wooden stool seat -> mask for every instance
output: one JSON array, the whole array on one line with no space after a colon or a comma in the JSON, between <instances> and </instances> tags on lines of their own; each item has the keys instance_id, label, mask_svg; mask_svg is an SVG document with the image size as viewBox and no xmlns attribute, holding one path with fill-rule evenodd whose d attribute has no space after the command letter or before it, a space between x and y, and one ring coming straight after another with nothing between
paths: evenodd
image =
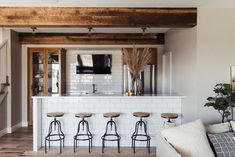
<instances>
[{"instance_id":1,"label":"wooden stool seat","mask_svg":"<svg viewBox=\"0 0 235 157\"><path fill-rule=\"evenodd\" d=\"M135 112L134 111L133 116L138 117L149 117L150 115L150 113L146 112Z\"/></svg>"},{"instance_id":2,"label":"wooden stool seat","mask_svg":"<svg viewBox=\"0 0 235 157\"><path fill-rule=\"evenodd\" d=\"M120 115L120 113L118 112L106 112L108 113L104 113L103 116L107 118L119 117Z\"/></svg>"},{"instance_id":3,"label":"wooden stool seat","mask_svg":"<svg viewBox=\"0 0 235 157\"><path fill-rule=\"evenodd\" d=\"M60 117L64 116L64 112L49 112L51 113L47 113L47 117Z\"/></svg>"},{"instance_id":4,"label":"wooden stool seat","mask_svg":"<svg viewBox=\"0 0 235 157\"><path fill-rule=\"evenodd\" d=\"M171 119L175 119L178 118L178 114L174 113L162 113L161 116L163 118Z\"/></svg>"},{"instance_id":5,"label":"wooden stool seat","mask_svg":"<svg viewBox=\"0 0 235 157\"><path fill-rule=\"evenodd\" d=\"M92 116L92 113L86 112L80 112L82 113L77 113L76 112L75 117L82 118L87 118Z\"/></svg>"}]
</instances>

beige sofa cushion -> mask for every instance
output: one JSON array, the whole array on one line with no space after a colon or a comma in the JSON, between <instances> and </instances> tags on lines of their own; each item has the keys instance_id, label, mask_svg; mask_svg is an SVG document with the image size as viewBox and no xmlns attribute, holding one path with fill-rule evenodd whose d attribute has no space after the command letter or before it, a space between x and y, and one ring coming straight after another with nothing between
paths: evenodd
<instances>
[{"instance_id":1,"label":"beige sofa cushion","mask_svg":"<svg viewBox=\"0 0 235 157\"><path fill-rule=\"evenodd\" d=\"M229 122L224 123L216 124L206 126L206 129L207 133L215 134L216 133L220 133L227 132L231 131L231 127Z\"/></svg>"},{"instance_id":2,"label":"beige sofa cushion","mask_svg":"<svg viewBox=\"0 0 235 157\"><path fill-rule=\"evenodd\" d=\"M167 141L166 141L164 137L159 134L161 133L157 133L157 149L156 154L157 152L157 157L183 157L177 152L176 151Z\"/></svg>"},{"instance_id":3,"label":"beige sofa cushion","mask_svg":"<svg viewBox=\"0 0 235 157\"><path fill-rule=\"evenodd\" d=\"M191 122L180 126L168 129L162 130L162 134L170 144L174 145L173 146L176 150L178 152L183 156L181 157L214 157L214 154L211 148L207 139L206 132L205 128L200 119L195 121Z\"/></svg>"}]
</instances>

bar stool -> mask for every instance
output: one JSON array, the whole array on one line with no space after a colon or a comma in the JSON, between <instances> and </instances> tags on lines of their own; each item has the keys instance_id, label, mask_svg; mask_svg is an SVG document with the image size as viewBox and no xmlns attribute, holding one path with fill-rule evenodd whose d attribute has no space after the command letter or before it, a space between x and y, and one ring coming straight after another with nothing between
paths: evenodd
<instances>
[{"instance_id":1,"label":"bar stool","mask_svg":"<svg viewBox=\"0 0 235 157\"><path fill-rule=\"evenodd\" d=\"M172 122L171 119L175 119L178 118L178 114L174 113L162 113L161 116L163 118L165 118L169 120L167 122L171 123Z\"/></svg>"},{"instance_id":2,"label":"bar stool","mask_svg":"<svg viewBox=\"0 0 235 157\"><path fill-rule=\"evenodd\" d=\"M101 137L102 141L102 153L104 153L105 141L117 141L118 153L120 153L120 141L121 137L120 136L117 132L117 127L115 121L113 121L113 118L119 117L120 115L120 113L116 112L108 112L103 114L103 117L107 118L111 118L110 119L107 123L106 126L106 130L103 136ZM114 126L114 133L108 133L108 128L110 124L110 131L112 131Z\"/></svg>"},{"instance_id":3,"label":"bar stool","mask_svg":"<svg viewBox=\"0 0 235 157\"><path fill-rule=\"evenodd\" d=\"M65 136L63 132L62 133L61 125L60 121L55 118L58 117L63 117L64 113L62 112L50 112L52 113L47 113L47 117L52 117L55 119L50 123L49 127L49 131L46 137L45 138L45 153L47 153L47 140L49 143L49 149L50 147L50 142L53 141L60 141L60 154L62 151L62 144L64 148L64 142ZM53 127L55 132L56 130L57 132L58 133L53 133ZM63 141L63 145L62 143Z\"/></svg>"},{"instance_id":4,"label":"bar stool","mask_svg":"<svg viewBox=\"0 0 235 157\"><path fill-rule=\"evenodd\" d=\"M178 114L174 113L162 113L161 116L163 118L168 119L167 122L164 122L163 127L164 128L168 128L173 127L176 125L170 120L175 119L179 118L178 117Z\"/></svg>"},{"instance_id":5,"label":"bar stool","mask_svg":"<svg viewBox=\"0 0 235 157\"><path fill-rule=\"evenodd\" d=\"M89 154L92 146L92 139L93 137L89 129L89 126L88 121L85 120L85 118L88 118L92 116L92 113L87 113L83 112L81 113L77 113L76 112L75 117L79 118L83 118L81 119L83 120L79 121L76 135L74 137L74 153L75 153L77 146L77 142L80 141L87 141L88 139L89 143ZM84 128L86 128L86 130L84 133ZM80 133L80 131L81 129L82 131L82 133ZM81 128L82 125L82 129Z\"/></svg>"},{"instance_id":6,"label":"bar stool","mask_svg":"<svg viewBox=\"0 0 235 157\"><path fill-rule=\"evenodd\" d=\"M147 143L148 152L150 153L150 142L151 138L147 133L147 128L146 123L141 119L144 118L149 117L150 115L150 113L146 112L134 112L133 115L135 117L140 117L140 120L136 122L135 126L135 130L131 137L132 141L132 146L134 154L135 152L135 142L138 141L146 141ZM144 128L143 133L139 133L139 127L141 131L142 129L142 125Z\"/></svg>"}]
</instances>

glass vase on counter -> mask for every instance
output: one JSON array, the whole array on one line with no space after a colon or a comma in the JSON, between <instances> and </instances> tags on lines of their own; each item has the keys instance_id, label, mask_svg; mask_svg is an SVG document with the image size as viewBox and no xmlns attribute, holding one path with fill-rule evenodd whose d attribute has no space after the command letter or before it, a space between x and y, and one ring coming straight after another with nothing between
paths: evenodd
<instances>
[{"instance_id":1,"label":"glass vase on counter","mask_svg":"<svg viewBox=\"0 0 235 157\"><path fill-rule=\"evenodd\" d=\"M142 83L140 77L132 77L132 90L131 90L134 96L137 96L142 94Z\"/></svg>"}]
</instances>

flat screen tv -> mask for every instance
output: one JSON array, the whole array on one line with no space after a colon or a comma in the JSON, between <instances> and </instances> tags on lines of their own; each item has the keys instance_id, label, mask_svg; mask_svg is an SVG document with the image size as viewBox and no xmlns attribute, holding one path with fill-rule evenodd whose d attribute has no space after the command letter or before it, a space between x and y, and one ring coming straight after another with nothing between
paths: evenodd
<instances>
[{"instance_id":1,"label":"flat screen tv","mask_svg":"<svg viewBox=\"0 0 235 157\"><path fill-rule=\"evenodd\" d=\"M79 54L78 56L77 54L77 59L76 74L111 74L111 66L112 62L111 55L109 54Z\"/></svg>"}]
</instances>

